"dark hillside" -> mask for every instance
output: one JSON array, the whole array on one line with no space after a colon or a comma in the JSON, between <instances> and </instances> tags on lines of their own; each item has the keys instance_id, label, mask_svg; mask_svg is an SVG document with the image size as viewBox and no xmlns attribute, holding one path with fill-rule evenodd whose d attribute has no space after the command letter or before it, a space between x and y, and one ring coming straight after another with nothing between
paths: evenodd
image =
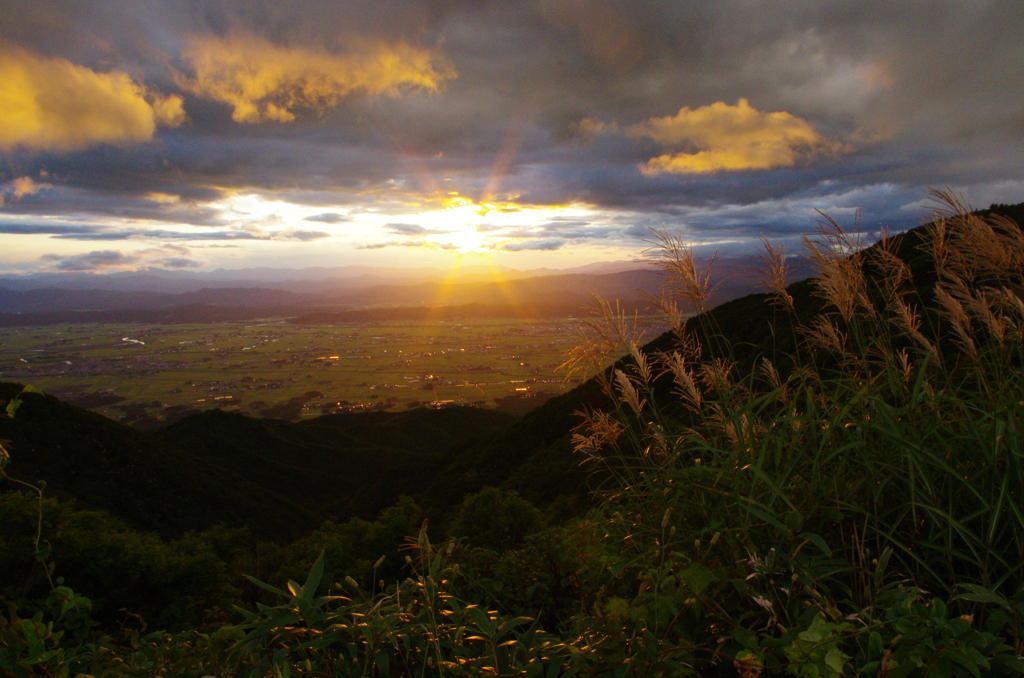
<instances>
[{"instance_id":1,"label":"dark hillside","mask_svg":"<svg viewBox=\"0 0 1024 678\"><path fill-rule=\"evenodd\" d=\"M273 419L258 419L216 410L194 415L153 434L156 438L179 449L186 449L215 467L236 472L258 486L272 488L321 518L333 517L341 519L352 517L372 518L404 494L421 494L434 480L438 471L462 448L475 439L505 429L515 418L495 411L466 407L437 410L420 409L401 412L380 412L329 415L297 424Z\"/></svg>"},{"instance_id":2,"label":"dark hillside","mask_svg":"<svg viewBox=\"0 0 1024 678\"><path fill-rule=\"evenodd\" d=\"M0 419L0 435L13 458L8 472L25 482L47 481L47 494L111 512L133 527L172 536L218 524L249 527L258 539L289 539L307 533L327 518L374 517L404 494L422 494L447 462L472 440L507 428L516 418L500 412L473 408L331 415L299 424L270 419L257 419L216 410L190 416L154 434L146 434L46 395L26 393L14 419ZM9 401L21 392L21 384L0 384L0 400Z\"/></svg>"},{"instance_id":3,"label":"dark hillside","mask_svg":"<svg viewBox=\"0 0 1024 678\"><path fill-rule=\"evenodd\" d=\"M31 482L46 480L47 492L63 498L73 498L88 507L110 511L134 527L171 536L217 524L240 525L255 523L270 536L285 537L297 535L315 526L320 520L286 496L259 486L225 468L217 468L196 455L175 448L104 417L63 402L51 396L30 393L22 396L22 404L14 419L0 419L0 436L13 457L7 472L20 479ZM0 383L0 400L9 401L21 392L21 384Z\"/></svg>"}]
</instances>

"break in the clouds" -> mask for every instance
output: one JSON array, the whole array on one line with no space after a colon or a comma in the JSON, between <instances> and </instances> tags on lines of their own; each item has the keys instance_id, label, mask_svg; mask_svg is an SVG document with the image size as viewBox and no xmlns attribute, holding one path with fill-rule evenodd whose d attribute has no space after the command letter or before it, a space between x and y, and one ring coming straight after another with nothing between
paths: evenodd
<instances>
[{"instance_id":1,"label":"break in the clouds","mask_svg":"<svg viewBox=\"0 0 1024 678\"><path fill-rule=\"evenodd\" d=\"M3 270L61 266L96 271L194 263L203 267L336 265L341 263L444 264L468 254L515 267L569 265L638 255L651 226L678 231L698 246L742 251L763 234L786 241L814 228L819 209L849 224L860 207L866 229L912 227L927 213L927 186L949 186L977 204L1024 201L1024 90L1017 86L1024 68L1024 8L1018 0L938 0L927 7L879 0L685 3L674 0L536 0L477 2L438 0L302 0L273 4L236 0L36 0L30 3L0 0L0 261ZM182 243L203 256L158 253Z\"/></svg>"}]
</instances>

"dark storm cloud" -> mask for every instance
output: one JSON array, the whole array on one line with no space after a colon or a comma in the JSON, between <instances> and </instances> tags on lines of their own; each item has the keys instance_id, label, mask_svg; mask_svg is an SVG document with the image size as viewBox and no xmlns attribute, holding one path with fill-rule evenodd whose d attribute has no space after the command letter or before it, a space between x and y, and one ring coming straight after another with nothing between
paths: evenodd
<instances>
[{"instance_id":1,"label":"dark storm cloud","mask_svg":"<svg viewBox=\"0 0 1024 678\"><path fill-rule=\"evenodd\" d=\"M0 167L0 183L45 171L53 188L9 202L1 209L12 214L86 214L219 228L204 240L258 237L226 233L224 215L206 204L242 191L326 210L305 220L333 225L348 220L333 208L401 213L417 197L460 194L471 199L557 205L579 202L635 216L621 226L552 224L522 232L522 249L556 249L571 240L641 237L651 221L704 238L788 237L813 226L815 208L845 212L862 206L867 228L915 226L927 185L958 185L972 195L1008 202L1019 201L1024 145L1024 90L1016 85L1024 68L1024 9L1018 0L938 1L929 5L890 2L682 3L675 0L531 0L504 2L389 0L271 4L217 0L140 3L123 0L40 0L28 4L1 0L0 39L45 57L59 57L100 72L118 69L157 93L182 97L189 122L174 129L160 128L150 143L96 146L70 153L13 151ZM407 45L449 63L452 73L434 90L409 88L396 96L345 94L325 105L292 106L283 89L276 101L296 117L292 122L237 123L237 106L193 88L195 64L187 59L191 39L229 40L239 36L265 41L277 49L314 48L336 57L364 39ZM636 133L655 119L668 119L718 103L734 108L745 98L760 117L783 112L813 129L829 152L795 159L789 167L696 174L642 173L639 168L657 157L699 153L703 140L692 135L674 146L660 137ZM52 232L62 238L115 239L115 233L86 230ZM309 241L327 235L298 229L280 237ZM424 227L398 224L394 234L426 235ZM172 202L146 197L153 192L176 197ZM168 240L189 238L168 228Z\"/></svg>"}]
</instances>

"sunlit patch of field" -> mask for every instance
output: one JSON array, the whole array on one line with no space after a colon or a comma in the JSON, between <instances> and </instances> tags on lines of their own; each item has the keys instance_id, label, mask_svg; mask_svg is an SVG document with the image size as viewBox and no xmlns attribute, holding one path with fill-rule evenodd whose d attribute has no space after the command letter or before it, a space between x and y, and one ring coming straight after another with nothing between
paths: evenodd
<instances>
[{"instance_id":1,"label":"sunlit patch of field","mask_svg":"<svg viewBox=\"0 0 1024 678\"><path fill-rule=\"evenodd\" d=\"M207 325L74 325L0 329L0 380L26 383L114 418L152 424L193 411L219 407L254 415L305 418L337 410L396 409L449 402L494 407L498 397L561 393L575 385L555 370L575 341L572 319L504 320L485 319L460 321L416 321L300 326L278 321Z\"/></svg>"}]
</instances>

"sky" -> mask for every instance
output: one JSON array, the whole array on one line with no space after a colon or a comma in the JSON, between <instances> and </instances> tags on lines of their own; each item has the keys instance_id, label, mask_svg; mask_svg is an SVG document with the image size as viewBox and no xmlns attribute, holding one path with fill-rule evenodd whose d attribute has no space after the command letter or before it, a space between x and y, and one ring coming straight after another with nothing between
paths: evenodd
<instances>
[{"instance_id":1,"label":"sky","mask_svg":"<svg viewBox=\"0 0 1024 678\"><path fill-rule=\"evenodd\" d=\"M929 212L928 187L951 187L976 207L1024 201L1024 4L1018 0L891 0L759 2L751 0L299 0L0 0L0 273L69 272L365 265L450 267L469 263L519 268L560 268L640 257L650 245L652 227L678 234L700 252L750 253L762 235L798 253L800 234L813 231L821 210L850 228L857 220L868 233L916 227Z\"/></svg>"}]
</instances>

